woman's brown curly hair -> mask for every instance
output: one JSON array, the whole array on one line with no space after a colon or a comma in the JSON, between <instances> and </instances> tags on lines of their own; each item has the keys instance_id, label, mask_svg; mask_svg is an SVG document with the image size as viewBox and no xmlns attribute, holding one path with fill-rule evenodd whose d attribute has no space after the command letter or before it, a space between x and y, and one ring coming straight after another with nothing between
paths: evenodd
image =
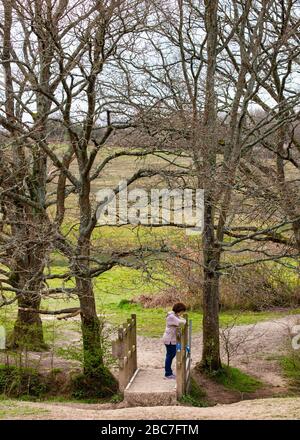
<instances>
[{"instance_id":1,"label":"woman's brown curly hair","mask_svg":"<svg viewBox=\"0 0 300 440\"><path fill-rule=\"evenodd\" d=\"M180 302L174 304L172 309L176 314L181 312L184 311L184 312L186 311L186 307L184 303Z\"/></svg>"}]
</instances>

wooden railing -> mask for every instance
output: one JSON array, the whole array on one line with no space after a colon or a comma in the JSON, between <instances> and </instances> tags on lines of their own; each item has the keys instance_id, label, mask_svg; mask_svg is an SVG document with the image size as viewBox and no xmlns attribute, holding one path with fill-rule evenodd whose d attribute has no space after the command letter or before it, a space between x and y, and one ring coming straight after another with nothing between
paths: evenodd
<instances>
[{"instance_id":1,"label":"wooden railing","mask_svg":"<svg viewBox=\"0 0 300 440\"><path fill-rule=\"evenodd\" d=\"M118 340L113 341L112 348L112 354L119 359L119 387L120 391L124 391L126 387L135 373L137 369L137 348L136 325L136 315L132 313L131 317L127 321L127 322L120 326L118 330Z\"/></svg>"},{"instance_id":2,"label":"wooden railing","mask_svg":"<svg viewBox=\"0 0 300 440\"><path fill-rule=\"evenodd\" d=\"M185 324L181 324L176 330L176 366L177 398L178 399L189 392L190 383L191 361L191 345L192 325L192 321L188 319L188 315L186 313L183 317L187 320Z\"/></svg>"}]
</instances>

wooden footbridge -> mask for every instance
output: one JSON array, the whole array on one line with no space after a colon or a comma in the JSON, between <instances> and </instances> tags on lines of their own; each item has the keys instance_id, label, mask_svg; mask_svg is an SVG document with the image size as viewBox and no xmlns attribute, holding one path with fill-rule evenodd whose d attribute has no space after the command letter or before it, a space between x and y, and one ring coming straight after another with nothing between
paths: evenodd
<instances>
[{"instance_id":1,"label":"wooden footbridge","mask_svg":"<svg viewBox=\"0 0 300 440\"><path fill-rule=\"evenodd\" d=\"M174 405L184 395L188 393L190 384L191 358L191 340L192 322L185 314L186 323L181 325L176 330L176 380L168 379L167 381L164 377L164 368L158 369L151 368L147 369L138 368L137 361L136 315L132 314L130 319L118 328L118 336L117 340L113 341L112 350L113 355L119 360L119 385L120 391L124 393L124 399L128 404L137 406L147 404L147 406L156 405ZM164 363L164 358L162 358L162 367Z\"/></svg>"}]
</instances>

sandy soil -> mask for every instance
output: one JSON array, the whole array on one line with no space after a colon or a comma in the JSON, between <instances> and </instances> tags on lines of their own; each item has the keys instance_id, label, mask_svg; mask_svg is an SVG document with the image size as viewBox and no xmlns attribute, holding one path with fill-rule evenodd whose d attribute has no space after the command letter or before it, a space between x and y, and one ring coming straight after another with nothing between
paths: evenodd
<instances>
[{"instance_id":1,"label":"sandy soil","mask_svg":"<svg viewBox=\"0 0 300 440\"><path fill-rule=\"evenodd\" d=\"M87 404L85 408L77 407L76 404L69 405L32 403L26 402L18 402L17 407L22 411L22 406L26 407L27 413L22 419L62 419L75 420L79 419L90 420L125 420L138 419L147 420L152 419L156 420L163 419L173 420L206 419L300 419L300 398L277 398L275 399L263 399L248 401L225 405L219 405L207 408L201 408L178 406L141 407L114 409L102 409L100 404L96 409L93 405ZM20 418L20 416L14 416L12 417L6 417L6 420ZM28 414L30 407L33 411L33 415Z\"/></svg>"},{"instance_id":2,"label":"sandy soil","mask_svg":"<svg viewBox=\"0 0 300 440\"><path fill-rule=\"evenodd\" d=\"M292 327L300 321L300 315L290 315L283 318L262 322L252 325L234 326L229 333L230 348L231 354L230 365L235 366L252 375L259 377L262 381L275 387L284 387L287 383L282 376L275 355L279 355L291 347L290 337L289 337ZM164 345L158 339L142 337L138 337L138 365L143 368L162 368L163 364L165 349ZM194 334L192 340L192 366L201 358L202 342L202 334ZM222 346L222 359L226 360L226 354L223 341Z\"/></svg>"}]
</instances>

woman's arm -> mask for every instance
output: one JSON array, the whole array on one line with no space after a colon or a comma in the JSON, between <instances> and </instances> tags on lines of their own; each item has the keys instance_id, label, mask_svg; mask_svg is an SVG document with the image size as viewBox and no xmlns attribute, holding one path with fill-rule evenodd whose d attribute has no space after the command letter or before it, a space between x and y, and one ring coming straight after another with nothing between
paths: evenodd
<instances>
[{"instance_id":1,"label":"woman's arm","mask_svg":"<svg viewBox=\"0 0 300 440\"><path fill-rule=\"evenodd\" d=\"M186 322L187 321L183 318L180 318L175 315L176 314L172 314L167 317L167 324L171 326L178 326L182 323L185 324Z\"/></svg>"}]
</instances>

